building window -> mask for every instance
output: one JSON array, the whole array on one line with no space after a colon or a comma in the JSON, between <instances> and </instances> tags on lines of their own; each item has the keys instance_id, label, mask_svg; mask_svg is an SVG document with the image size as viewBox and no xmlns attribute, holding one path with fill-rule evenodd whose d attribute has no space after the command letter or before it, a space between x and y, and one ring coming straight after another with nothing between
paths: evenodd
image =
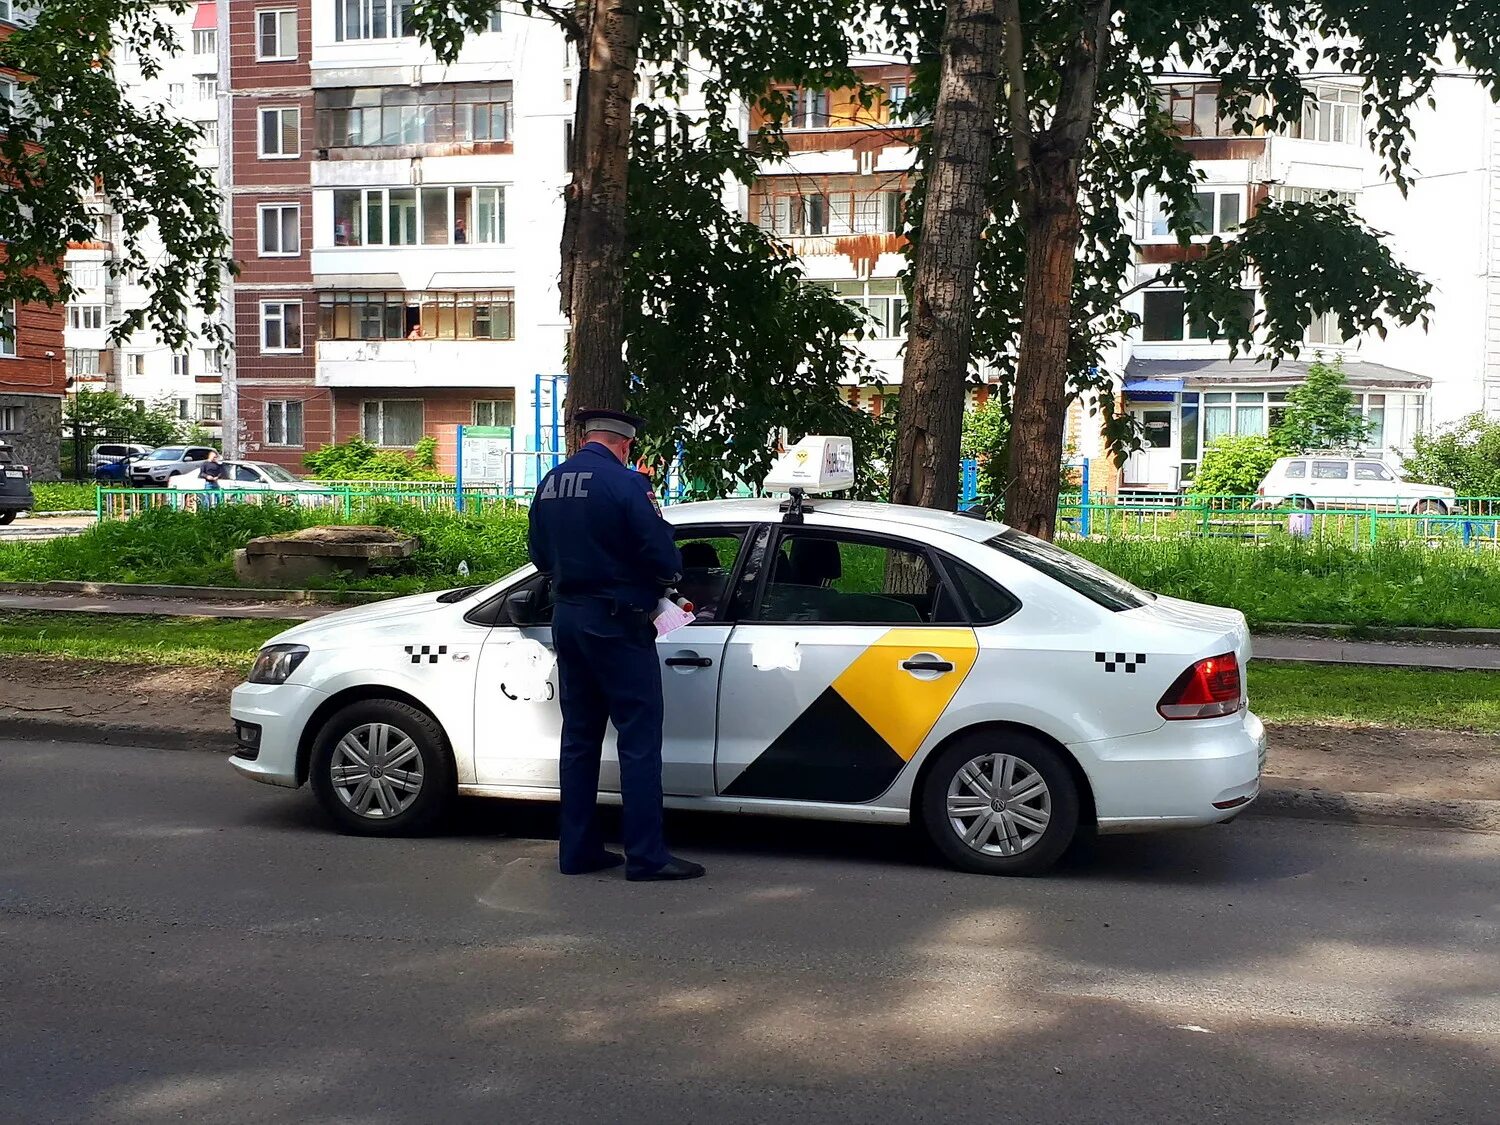
<instances>
[{"instance_id":1,"label":"building window","mask_svg":"<svg viewBox=\"0 0 1500 1125\"><path fill-rule=\"evenodd\" d=\"M492 185L409 188L338 189L333 192L333 245L341 246L502 244L506 238L505 187Z\"/></svg>"},{"instance_id":2,"label":"building window","mask_svg":"<svg viewBox=\"0 0 1500 1125\"><path fill-rule=\"evenodd\" d=\"M472 422L473 426L492 427L511 427L515 426L514 409L514 401L509 399L499 400L475 400L472 405Z\"/></svg>"},{"instance_id":3,"label":"building window","mask_svg":"<svg viewBox=\"0 0 1500 1125\"><path fill-rule=\"evenodd\" d=\"M1303 103L1300 120L1291 126L1289 135L1303 139L1332 143L1357 144L1364 140L1361 119L1361 91L1352 87L1316 84L1308 87Z\"/></svg>"},{"instance_id":4,"label":"building window","mask_svg":"<svg viewBox=\"0 0 1500 1125\"><path fill-rule=\"evenodd\" d=\"M296 256L300 253L300 204L263 204L258 207L259 257Z\"/></svg>"},{"instance_id":5,"label":"building window","mask_svg":"<svg viewBox=\"0 0 1500 1125\"><path fill-rule=\"evenodd\" d=\"M887 90L887 102L890 112L894 115L900 115L909 96L909 86L905 83L892 83Z\"/></svg>"},{"instance_id":6,"label":"building window","mask_svg":"<svg viewBox=\"0 0 1500 1125\"><path fill-rule=\"evenodd\" d=\"M875 337L884 339L902 337L905 330L906 300L900 281L893 279L884 280L872 279L867 281L833 281L821 283L848 303L868 314Z\"/></svg>"},{"instance_id":7,"label":"building window","mask_svg":"<svg viewBox=\"0 0 1500 1125\"><path fill-rule=\"evenodd\" d=\"M423 402L419 400L371 400L363 403L363 422L362 435L366 441L379 446L405 448L413 447L421 440L423 425Z\"/></svg>"},{"instance_id":8,"label":"building window","mask_svg":"<svg viewBox=\"0 0 1500 1125\"><path fill-rule=\"evenodd\" d=\"M76 290L100 289L106 285L107 272L104 263L97 261L72 261L67 263L66 270L69 282Z\"/></svg>"},{"instance_id":9,"label":"building window","mask_svg":"<svg viewBox=\"0 0 1500 1125\"><path fill-rule=\"evenodd\" d=\"M12 406L0 407L0 433L16 434L23 432L23 413L20 407Z\"/></svg>"},{"instance_id":10,"label":"building window","mask_svg":"<svg viewBox=\"0 0 1500 1125\"><path fill-rule=\"evenodd\" d=\"M515 317L512 290L435 292L331 291L319 294L319 340L513 340Z\"/></svg>"},{"instance_id":11,"label":"building window","mask_svg":"<svg viewBox=\"0 0 1500 1125\"><path fill-rule=\"evenodd\" d=\"M257 60L262 61L279 61L292 60L297 57L297 24L296 11L291 9L276 9L256 12L257 44Z\"/></svg>"},{"instance_id":12,"label":"building window","mask_svg":"<svg viewBox=\"0 0 1500 1125\"><path fill-rule=\"evenodd\" d=\"M304 445L303 402L295 400L270 400L265 403L265 441L267 445L286 447L300 447Z\"/></svg>"},{"instance_id":13,"label":"building window","mask_svg":"<svg viewBox=\"0 0 1500 1125\"><path fill-rule=\"evenodd\" d=\"M17 357L18 351L16 305L12 303L0 310L0 357Z\"/></svg>"},{"instance_id":14,"label":"building window","mask_svg":"<svg viewBox=\"0 0 1500 1125\"><path fill-rule=\"evenodd\" d=\"M220 375L222 371L222 360L218 348L201 348L204 372L208 375Z\"/></svg>"},{"instance_id":15,"label":"building window","mask_svg":"<svg viewBox=\"0 0 1500 1125\"><path fill-rule=\"evenodd\" d=\"M1191 218L1197 228L1192 237L1207 237L1232 234L1241 228L1246 210L1246 192L1244 188L1237 187L1226 189L1205 189L1194 192L1194 207ZM1172 219L1163 197L1153 195L1149 201L1141 235L1144 240L1175 240L1177 236L1172 228Z\"/></svg>"},{"instance_id":16,"label":"building window","mask_svg":"<svg viewBox=\"0 0 1500 1125\"><path fill-rule=\"evenodd\" d=\"M1278 201L1306 203L1323 202L1337 203L1353 208L1358 204L1358 192L1332 190L1320 188L1293 187L1277 184L1272 186L1270 190L1271 197Z\"/></svg>"},{"instance_id":17,"label":"building window","mask_svg":"<svg viewBox=\"0 0 1500 1125\"><path fill-rule=\"evenodd\" d=\"M215 29L205 29L192 31L192 53L197 56L214 55L217 51L217 34Z\"/></svg>"},{"instance_id":18,"label":"building window","mask_svg":"<svg viewBox=\"0 0 1500 1125\"><path fill-rule=\"evenodd\" d=\"M1215 137L1224 135L1223 123L1219 119L1217 103L1220 87L1215 83L1169 85L1160 89L1159 95L1161 107L1171 115L1175 132L1184 137Z\"/></svg>"},{"instance_id":19,"label":"building window","mask_svg":"<svg viewBox=\"0 0 1500 1125\"><path fill-rule=\"evenodd\" d=\"M509 140L513 92L512 82L501 82L430 85L413 88L397 86L331 89L316 92L315 119L319 147L346 148L481 142L503 142Z\"/></svg>"},{"instance_id":20,"label":"building window","mask_svg":"<svg viewBox=\"0 0 1500 1125\"><path fill-rule=\"evenodd\" d=\"M127 355L127 369L129 374L134 377L144 377L146 373L146 357L144 352L134 352Z\"/></svg>"},{"instance_id":21,"label":"building window","mask_svg":"<svg viewBox=\"0 0 1500 1125\"><path fill-rule=\"evenodd\" d=\"M1173 290L1148 290L1143 296L1142 338L1143 342L1166 342L1207 341L1220 337L1223 332L1206 319L1195 316L1188 317L1186 292ZM1241 310L1247 321L1254 316L1254 291L1241 290Z\"/></svg>"},{"instance_id":22,"label":"building window","mask_svg":"<svg viewBox=\"0 0 1500 1125\"><path fill-rule=\"evenodd\" d=\"M67 349L65 353L65 368L68 378L89 377L98 376L101 372L101 351L94 349Z\"/></svg>"},{"instance_id":23,"label":"building window","mask_svg":"<svg viewBox=\"0 0 1500 1125\"><path fill-rule=\"evenodd\" d=\"M1350 338L1345 336L1340 326L1337 314L1330 312L1315 317L1311 322L1304 337L1306 343L1310 345L1343 346Z\"/></svg>"},{"instance_id":24,"label":"building window","mask_svg":"<svg viewBox=\"0 0 1500 1125\"><path fill-rule=\"evenodd\" d=\"M77 330L96 330L103 329L106 324L106 310L104 305L96 304L76 304L68 306L68 327Z\"/></svg>"},{"instance_id":25,"label":"building window","mask_svg":"<svg viewBox=\"0 0 1500 1125\"><path fill-rule=\"evenodd\" d=\"M168 101L172 104L177 105L181 104L185 99L185 84L178 82L168 84Z\"/></svg>"},{"instance_id":26,"label":"building window","mask_svg":"<svg viewBox=\"0 0 1500 1125\"><path fill-rule=\"evenodd\" d=\"M189 373L189 355L185 352L181 352L172 354L172 372L174 377L186 377Z\"/></svg>"},{"instance_id":27,"label":"building window","mask_svg":"<svg viewBox=\"0 0 1500 1125\"><path fill-rule=\"evenodd\" d=\"M344 41L414 37L417 31L410 18L414 0L334 0L336 41Z\"/></svg>"},{"instance_id":28,"label":"building window","mask_svg":"<svg viewBox=\"0 0 1500 1125\"><path fill-rule=\"evenodd\" d=\"M300 155L300 110L295 107L279 107L259 110L259 155L264 158L292 158Z\"/></svg>"},{"instance_id":29,"label":"building window","mask_svg":"<svg viewBox=\"0 0 1500 1125\"><path fill-rule=\"evenodd\" d=\"M830 124L830 95L828 91L797 90L789 93L790 115L786 124L787 129L817 129L828 128Z\"/></svg>"},{"instance_id":30,"label":"building window","mask_svg":"<svg viewBox=\"0 0 1500 1125\"><path fill-rule=\"evenodd\" d=\"M220 143L219 121L215 120L197 122L201 130L204 144L209 147L218 147Z\"/></svg>"},{"instance_id":31,"label":"building window","mask_svg":"<svg viewBox=\"0 0 1500 1125\"><path fill-rule=\"evenodd\" d=\"M218 81L216 76L198 76L196 80L196 98L201 101L216 100L218 92Z\"/></svg>"},{"instance_id":32,"label":"building window","mask_svg":"<svg viewBox=\"0 0 1500 1125\"><path fill-rule=\"evenodd\" d=\"M490 13L488 28L488 32L495 33L502 31L502 9L497 5Z\"/></svg>"},{"instance_id":33,"label":"building window","mask_svg":"<svg viewBox=\"0 0 1500 1125\"><path fill-rule=\"evenodd\" d=\"M302 307L300 302L262 301L261 306L261 352L282 353L295 353L302 351L301 330L301 317Z\"/></svg>"},{"instance_id":34,"label":"building window","mask_svg":"<svg viewBox=\"0 0 1500 1125\"><path fill-rule=\"evenodd\" d=\"M201 394L196 396L196 416L200 422L217 423L222 421L222 395L216 394Z\"/></svg>"},{"instance_id":35,"label":"building window","mask_svg":"<svg viewBox=\"0 0 1500 1125\"><path fill-rule=\"evenodd\" d=\"M905 216L905 193L899 190L850 187L831 188L823 192L767 196L762 199L760 209L760 227L781 236L847 236L859 234L898 233L903 227Z\"/></svg>"}]
</instances>

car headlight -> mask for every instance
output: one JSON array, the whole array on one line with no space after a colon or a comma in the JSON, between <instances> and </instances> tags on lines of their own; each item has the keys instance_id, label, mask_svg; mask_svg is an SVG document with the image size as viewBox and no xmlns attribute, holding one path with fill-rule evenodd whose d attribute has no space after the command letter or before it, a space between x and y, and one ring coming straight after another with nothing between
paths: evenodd
<instances>
[{"instance_id":1,"label":"car headlight","mask_svg":"<svg viewBox=\"0 0 1500 1125\"><path fill-rule=\"evenodd\" d=\"M296 644L275 644L261 648L247 682L257 684L278 685L284 683L308 655L308 646Z\"/></svg>"}]
</instances>

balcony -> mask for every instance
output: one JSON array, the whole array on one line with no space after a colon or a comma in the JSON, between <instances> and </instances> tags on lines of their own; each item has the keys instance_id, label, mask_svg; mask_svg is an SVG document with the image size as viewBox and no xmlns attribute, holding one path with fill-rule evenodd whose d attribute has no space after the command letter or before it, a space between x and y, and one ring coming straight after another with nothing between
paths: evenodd
<instances>
[{"instance_id":1,"label":"balcony","mask_svg":"<svg viewBox=\"0 0 1500 1125\"><path fill-rule=\"evenodd\" d=\"M316 381L319 386L339 387L486 386L495 384L496 350L514 338L514 299L511 291L393 291L351 290L320 293Z\"/></svg>"}]
</instances>

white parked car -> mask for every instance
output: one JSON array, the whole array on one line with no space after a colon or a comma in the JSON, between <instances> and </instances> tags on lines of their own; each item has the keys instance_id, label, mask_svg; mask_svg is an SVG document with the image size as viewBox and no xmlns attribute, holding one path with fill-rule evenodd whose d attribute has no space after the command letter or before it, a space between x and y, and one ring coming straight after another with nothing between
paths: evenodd
<instances>
[{"instance_id":1,"label":"white parked car","mask_svg":"<svg viewBox=\"0 0 1500 1125\"><path fill-rule=\"evenodd\" d=\"M157 487L170 486L171 481L182 474L192 472L207 460L211 448L202 446L186 446L178 445L157 448L145 456L128 462L128 478L131 484L140 487Z\"/></svg>"},{"instance_id":2,"label":"white parked car","mask_svg":"<svg viewBox=\"0 0 1500 1125\"><path fill-rule=\"evenodd\" d=\"M101 443L93 446L89 460L90 471L95 471L103 466L117 463L127 458L138 459L149 454L150 448L142 445L122 443Z\"/></svg>"},{"instance_id":3,"label":"white parked car","mask_svg":"<svg viewBox=\"0 0 1500 1125\"><path fill-rule=\"evenodd\" d=\"M1248 709L1245 676L1251 641L1242 613L1149 594L1055 546L992 522L924 509L842 501L810 501L803 522L791 522L774 500L753 498L668 507L686 569L679 589L697 606L697 620L658 641L665 693L664 785L669 807L892 824L919 823L954 866L981 873L1029 874L1049 868L1081 831L1118 832L1207 825L1234 817L1257 797L1266 751L1263 724ZM560 725L547 582L529 566L496 583L352 609L292 628L262 647L249 680L233 692L234 767L251 779L292 788L306 783L341 830L370 835L412 834L434 826L459 794L547 800L557 798ZM610 735L601 776L601 800L618 802L619 772Z\"/></svg>"},{"instance_id":4,"label":"white parked car","mask_svg":"<svg viewBox=\"0 0 1500 1125\"><path fill-rule=\"evenodd\" d=\"M1375 457L1332 453L1313 453L1279 458L1257 488L1258 506L1315 509L1378 509L1438 515L1457 513L1458 506L1454 489L1406 481L1400 470Z\"/></svg>"},{"instance_id":5,"label":"white parked car","mask_svg":"<svg viewBox=\"0 0 1500 1125\"><path fill-rule=\"evenodd\" d=\"M307 499L315 499L327 486L319 482L301 480L281 466L270 463L239 461L223 461L224 475L219 487L225 491L279 492L312 494ZM168 486L173 489L200 490L206 487L199 467L172 478Z\"/></svg>"}]
</instances>

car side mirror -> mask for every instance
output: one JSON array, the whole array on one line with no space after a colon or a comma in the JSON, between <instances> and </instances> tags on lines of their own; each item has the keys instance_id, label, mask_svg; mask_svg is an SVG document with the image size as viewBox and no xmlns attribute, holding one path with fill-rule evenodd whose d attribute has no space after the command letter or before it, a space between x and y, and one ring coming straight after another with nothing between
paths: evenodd
<instances>
[{"instance_id":1,"label":"car side mirror","mask_svg":"<svg viewBox=\"0 0 1500 1125\"><path fill-rule=\"evenodd\" d=\"M538 615L540 600L536 588L528 588L511 594L506 597L507 616L512 623L519 626L527 626L535 623Z\"/></svg>"}]
</instances>

